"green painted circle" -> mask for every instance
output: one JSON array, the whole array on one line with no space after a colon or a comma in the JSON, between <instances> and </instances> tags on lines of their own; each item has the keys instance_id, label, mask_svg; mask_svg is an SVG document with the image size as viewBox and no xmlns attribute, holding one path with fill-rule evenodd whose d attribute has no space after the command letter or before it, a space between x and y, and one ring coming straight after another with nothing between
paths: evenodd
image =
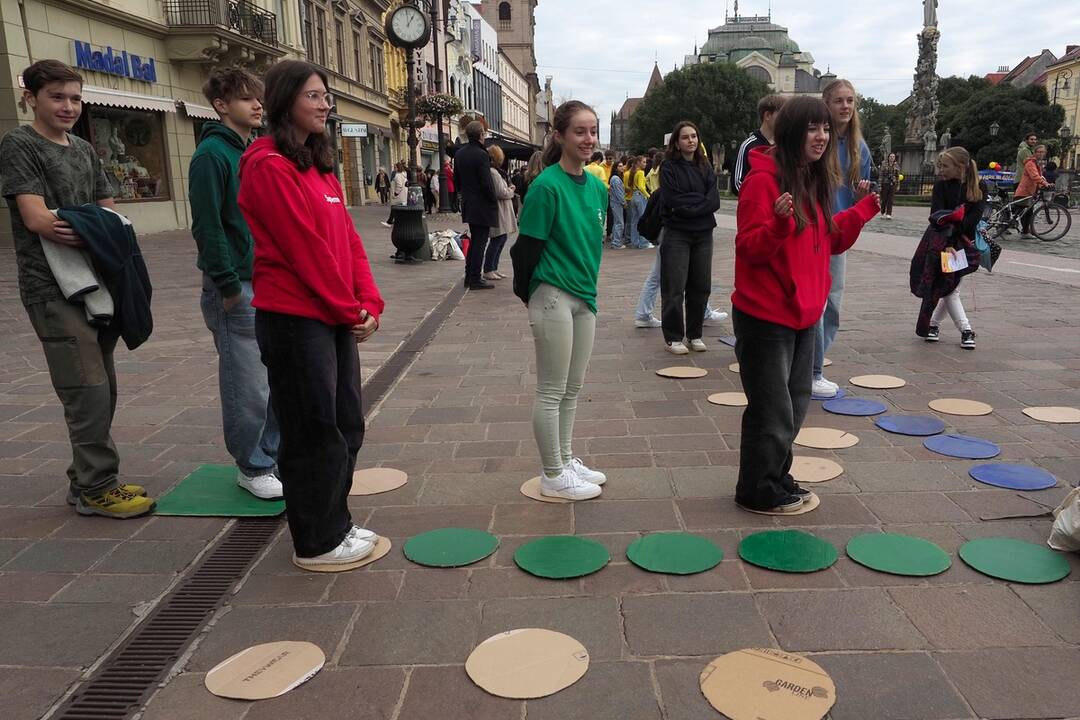
<instances>
[{"instance_id":1,"label":"green painted circle","mask_svg":"<svg viewBox=\"0 0 1080 720\"><path fill-rule=\"evenodd\" d=\"M830 567L838 558L838 551L832 544L803 531L795 530L757 532L744 538L739 547L739 554L742 559L751 564L777 571L797 573L815 572Z\"/></svg>"},{"instance_id":2,"label":"green painted circle","mask_svg":"<svg viewBox=\"0 0 1080 720\"><path fill-rule=\"evenodd\" d=\"M851 538L846 547L847 555L854 561L875 571L904 576L929 576L942 573L951 566L950 556L936 544L921 538L906 535L889 533L867 533Z\"/></svg>"},{"instance_id":3,"label":"green painted circle","mask_svg":"<svg viewBox=\"0 0 1080 720\"><path fill-rule=\"evenodd\" d=\"M598 542L575 536L561 535L541 538L527 543L518 548L514 556L515 563L523 570L539 577L554 579L565 579L585 576L600 570L611 560L608 550Z\"/></svg>"},{"instance_id":4,"label":"green painted circle","mask_svg":"<svg viewBox=\"0 0 1080 720\"><path fill-rule=\"evenodd\" d=\"M632 543L627 550L627 557L632 563L650 572L685 575L703 572L715 567L723 558L723 552L711 541L702 537L686 533L655 533L640 538Z\"/></svg>"},{"instance_id":5,"label":"green painted circle","mask_svg":"<svg viewBox=\"0 0 1080 720\"><path fill-rule=\"evenodd\" d=\"M476 562L492 554L498 547L499 541L494 535L480 530L459 528L442 528L418 535L408 540L403 549L405 556L411 561L420 565L435 567L460 567Z\"/></svg>"},{"instance_id":6,"label":"green painted circle","mask_svg":"<svg viewBox=\"0 0 1080 720\"><path fill-rule=\"evenodd\" d=\"M983 538L969 541L960 547L959 554L964 562L980 573L1006 581L1033 584L1041 584L1055 582L1064 578L1070 573L1070 565L1063 554L1040 545L1007 538Z\"/></svg>"}]
</instances>

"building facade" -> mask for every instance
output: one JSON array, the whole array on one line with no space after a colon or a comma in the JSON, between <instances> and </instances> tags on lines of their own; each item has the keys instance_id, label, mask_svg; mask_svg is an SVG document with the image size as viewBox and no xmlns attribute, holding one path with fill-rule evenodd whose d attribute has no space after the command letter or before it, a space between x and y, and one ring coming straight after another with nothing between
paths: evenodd
<instances>
[{"instance_id":1,"label":"building facade","mask_svg":"<svg viewBox=\"0 0 1080 720\"><path fill-rule=\"evenodd\" d=\"M645 97L658 88L663 85L663 77L654 61L654 66L643 97L628 97L618 111L612 112L609 143L609 147L618 153L624 153L629 151L628 131L631 117Z\"/></svg>"},{"instance_id":2,"label":"building facade","mask_svg":"<svg viewBox=\"0 0 1080 720\"><path fill-rule=\"evenodd\" d=\"M524 74L517 68L501 48L498 53L498 63L501 92L502 117L501 131L506 137L525 143L532 143L532 115L529 108L529 84Z\"/></svg>"},{"instance_id":3,"label":"building facade","mask_svg":"<svg viewBox=\"0 0 1080 720\"><path fill-rule=\"evenodd\" d=\"M1051 103L1058 105L1064 109L1064 127L1058 138L1068 147L1062 158L1062 169L1077 170L1080 166L1080 110L1080 45L1069 45L1062 58L1048 67L1044 77L1040 79L1045 85Z\"/></svg>"},{"instance_id":4,"label":"building facade","mask_svg":"<svg viewBox=\"0 0 1080 720\"><path fill-rule=\"evenodd\" d=\"M547 135L550 115L542 123L539 116L538 96L542 91L537 74L537 64L535 52L535 10L539 0L488 0L478 5L478 10L498 34L498 47L525 78L528 85L528 106L532 115L530 122L530 135L534 144L542 145ZM550 105L550 99L545 106Z\"/></svg>"},{"instance_id":5,"label":"building facade","mask_svg":"<svg viewBox=\"0 0 1080 720\"><path fill-rule=\"evenodd\" d=\"M502 94L498 69L498 36L495 30L483 17L477 7L466 3L465 8L471 24L470 47L473 75L473 104L466 109L484 117L490 130L502 132Z\"/></svg>"}]
</instances>

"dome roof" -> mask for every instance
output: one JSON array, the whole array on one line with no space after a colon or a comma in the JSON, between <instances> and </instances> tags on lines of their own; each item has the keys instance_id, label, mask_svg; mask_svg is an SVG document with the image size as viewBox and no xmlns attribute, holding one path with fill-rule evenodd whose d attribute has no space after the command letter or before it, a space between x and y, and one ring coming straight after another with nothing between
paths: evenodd
<instances>
[{"instance_id":1,"label":"dome roof","mask_svg":"<svg viewBox=\"0 0 1080 720\"><path fill-rule=\"evenodd\" d=\"M731 20L721 26L709 30L709 38L701 50L701 55L726 55L734 50L747 49L769 49L778 53L800 53L800 47L789 37L787 28L773 23L747 22L741 19Z\"/></svg>"}]
</instances>

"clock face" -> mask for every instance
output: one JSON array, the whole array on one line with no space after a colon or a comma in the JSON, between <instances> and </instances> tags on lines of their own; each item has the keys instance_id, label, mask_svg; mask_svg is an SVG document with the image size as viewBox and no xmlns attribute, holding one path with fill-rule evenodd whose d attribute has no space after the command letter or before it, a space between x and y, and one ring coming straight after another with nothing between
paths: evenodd
<instances>
[{"instance_id":1,"label":"clock face","mask_svg":"<svg viewBox=\"0 0 1080 720\"><path fill-rule=\"evenodd\" d=\"M427 19L420 9L410 6L404 6L397 10L392 17L391 26L394 33L403 43L418 43L427 33Z\"/></svg>"}]
</instances>

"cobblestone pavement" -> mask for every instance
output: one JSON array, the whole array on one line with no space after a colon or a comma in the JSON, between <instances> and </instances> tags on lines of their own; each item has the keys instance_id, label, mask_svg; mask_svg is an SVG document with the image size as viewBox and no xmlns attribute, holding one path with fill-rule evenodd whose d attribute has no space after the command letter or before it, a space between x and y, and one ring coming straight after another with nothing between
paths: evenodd
<instances>
[{"instance_id":1,"label":"cobblestone pavement","mask_svg":"<svg viewBox=\"0 0 1080 720\"><path fill-rule=\"evenodd\" d=\"M610 476L602 498L573 506L540 504L520 496L517 487L539 469L529 421L534 387L532 343L525 312L504 280L495 291L469 293L373 416L360 464L398 467L410 473L409 484L389 494L352 499L355 520L392 539L396 550L366 569L338 575L306 574L291 566L285 529L145 709L146 720L348 717L411 720L585 719L592 720L693 720L717 717L696 688L699 672L715 655L746 646L773 646L810 655L832 675L839 690L832 720L1080 717L1080 698L1072 689L1080 659L1080 561L1074 554L1070 579L1047 586L1008 585L973 572L954 555L967 538L1004 535L1042 544L1050 528L1046 518L982 521L979 516L1029 511L1027 496L1055 505L1080 478L1080 426L1039 424L1019 412L1029 404L1080 405L1080 332L1073 275L976 274L965 281L964 299L980 340L976 352L962 351L951 327L935 347L912 336L918 302L907 292L907 262L894 237L868 234L849 259L844 319L829 374L837 381L868 372L898 375L908 381L902 389L859 394L883 398L893 411L923 412L932 397L964 396L992 403L995 414L976 418L945 417L949 427L1000 443L1003 461L1031 462L1058 474L1062 487L1027 495L979 485L967 477L968 463L931 454L915 439L881 433L868 419L830 416L815 406L807 422L855 432L861 442L848 450L812 452L841 462L846 472L820 488L822 506L808 515L781 519L747 514L733 507L740 411L706 403L710 392L740 389L732 350L717 341L731 326L707 329L710 351L686 359L711 371L703 380L659 379L654 370L672 364L657 330L634 330L631 312L653 251L608 251L603 262L596 346L578 414L575 452ZM0 286L7 310L0 370L0 463L0 718L36 718L62 695L152 604L226 526L223 520L157 518L120 522L75 517L63 503L60 478L68 451L58 408L15 292L8 262ZM210 342L198 314L189 238L164 236L145 243L158 286L158 333L146 348L120 358L122 403L116 427L126 474L160 492L200 462L224 461ZM737 542L752 531L779 527L802 527L840 546L861 531L889 530L926 537L953 554L953 567L939 576L916 580L878 574L843 558L822 573L789 575L759 570L738 560ZM587 646L593 663L582 681L553 697L525 702L494 699L472 685L462 667L473 646L496 632L517 627L546 627L571 634ZM201 687L205 671L247 645L277 639L310 640L325 649L328 664L312 681L281 698L254 704L216 699ZM387 353L460 277L461 263L394 266L386 259L388 243L365 210L359 221L389 306L376 353ZM613 563L593 576L565 582L538 580L514 567L513 551L529 538L575 532L609 547ZM627 563L624 550L639 534L659 530L692 530L718 542L726 559L709 573L683 577L648 574ZM485 529L501 538L497 554L467 569L433 570L411 565L399 551L404 539L447 525ZM714 256L714 281L725 296L732 281L732 218L721 218Z\"/></svg>"}]
</instances>

